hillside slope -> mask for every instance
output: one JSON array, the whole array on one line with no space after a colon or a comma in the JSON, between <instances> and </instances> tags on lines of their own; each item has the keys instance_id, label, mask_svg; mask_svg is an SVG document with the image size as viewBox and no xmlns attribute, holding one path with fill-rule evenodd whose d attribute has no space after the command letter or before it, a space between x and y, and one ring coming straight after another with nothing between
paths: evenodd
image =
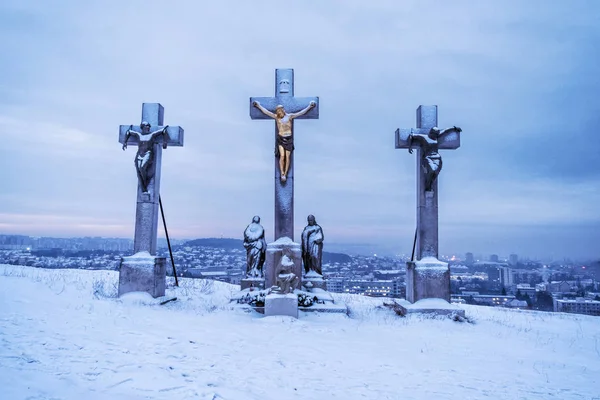
<instances>
[{"instance_id":1,"label":"hillside slope","mask_svg":"<svg viewBox=\"0 0 600 400\"><path fill-rule=\"evenodd\" d=\"M350 316L306 314L297 320L229 310L228 299L235 287L218 282L181 279L182 287L168 290L179 299L161 307L139 293L114 299L118 274L112 271L49 270L0 264L0 385L3 399L202 399L255 400L312 399L592 399L600 396L600 318L574 315L516 311L473 306L465 307L474 324L419 317L400 318L379 306L383 300L351 295L337 296L338 300L344 299L350 307Z\"/></svg>"}]
</instances>

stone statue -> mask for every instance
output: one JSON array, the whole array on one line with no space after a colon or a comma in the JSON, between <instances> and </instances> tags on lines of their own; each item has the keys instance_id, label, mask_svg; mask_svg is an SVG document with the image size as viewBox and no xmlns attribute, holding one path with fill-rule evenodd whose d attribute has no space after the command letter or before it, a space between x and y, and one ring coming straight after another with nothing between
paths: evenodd
<instances>
[{"instance_id":1,"label":"stone statue","mask_svg":"<svg viewBox=\"0 0 600 400\"><path fill-rule=\"evenodd\" d=\"M247 256L247 261L246 278L264 278L263 265L265 261L266 253L266 245L264 228L260 224L260 216L254 216L251 223L246 228L244 232L244 240L243 244L246 250Z\"/></svg>"},{"instance_id":2,"label":"stone statue","mask_svg":"<svg viewBox=\"0 0 600 400\"><path fill-rule=\"evenodd\" d=\"M144 120L140 125L142 132L133 131L133 125L127 130L122 148L124 151L127 147L127 143L131 135L136 135L139 140L138 148L136 156L134 160L138 177L144 193L148 193L148 186L152 177L150 173L151 169L150 167L154 161L155 157L154 146L159 136L163 136L163 149L167 148L168 137L167 126L153 132L150 132L150 124Z\"/></svg>"},{"instance_id":3,"label":"stone statue","mask_svg":"<svg viewBox=\"0 0 600 400\"><path fill-rule=\"evenodd\" d=\"M275 156L279 158L280 176L281 181L284 182L287 180L287 174L290 167L291 155L294 149L292 126L292 122L294 118L304 115L309 111L316 106L316 102L312 101L310 103L307 107L295 113L287 113L282 105L278 105L274 113L263 107L258 101L254 101L253 106L257 108L263 113L271 118L275 119L277 128L277 142L275 150Z\"/></svg>"},{"instance_id":4,"label":"stone statue","mask_svg":"<svg viewBox=\"0 0 600 400\"><path fill-rule=\"evenodd\" d=\"M277 270L277 281L276 279L277 287L275 290L278 294L286 294L293 293L297 286L299 281L299 279L292 271L294 264L292 260L289 256L284 254L281 259L280 263Z\"/></svg>"},{"instance_id":5,"label":"stone statue","mask_svg":"<svg viewBox=\"0 0 600 400\"><path fill-rule=\"evenodd\" d=\"M413 149L413 142L416 141L421 146L422 152L421 166L426 174L425 191L431 191L434 183L442 168L442 160L441 156L438 152L438 139L443 136L451 132L462 132L461 128L454 126L454 127L442 130L437 127L433 127L427 135L421 134L415 134L411 133L408 138L408 150L412 155Z\"/></svg>"},{"instance_id":6,"label":"stone statue","mask_svg":"<svg viewBox=\"0 0 600 400\"><path fill-rule=\"evenodd\" d=\"M304 229L301 236L302 256L305 272L306 273L313 271L322 276L322 250L324 237L322 229L316 222L314 215L309 215L307 219L308 224Z\"/></svg>"}]
</instances>

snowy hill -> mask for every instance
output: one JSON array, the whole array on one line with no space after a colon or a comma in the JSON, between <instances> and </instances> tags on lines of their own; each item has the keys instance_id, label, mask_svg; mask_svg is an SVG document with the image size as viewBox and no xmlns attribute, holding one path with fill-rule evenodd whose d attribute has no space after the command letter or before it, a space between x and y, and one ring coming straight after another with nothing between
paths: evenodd
<instances>
[{"instance_id":1,"label":"snowy hill","mask_svg":"<svg viewBox=\"0 0 600 400\"><path fill-rule=\"evenodd\" d=\"M381 306L382 300L350 295L336 297L347 301L351 315L304 314L298 321L287 317L268 317L228 309L228 299L235 287L219 282L181 279L181 287L167 290L178 297L177 301L161 305L138 293L115 299L118 274L112 271L50 270L0 264L0 400L25 399L196 399L261 400L310 399L600 399L600 318L596 317L464 306L474 324L413 316L402 318Z\"/></svg>"}]
</instances>

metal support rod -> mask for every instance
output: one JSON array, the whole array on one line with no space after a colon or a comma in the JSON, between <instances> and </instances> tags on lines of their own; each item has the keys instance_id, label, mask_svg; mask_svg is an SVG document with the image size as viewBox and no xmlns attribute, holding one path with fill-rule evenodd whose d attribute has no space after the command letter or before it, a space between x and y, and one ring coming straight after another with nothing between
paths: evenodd
<instances>
[{"instance_id":1,"label":"metal support rod","mask_svg":"<svg viewBox=\"0 0 600 400\"><path fill-rule=\"evenodd\" d=\"M411 258L411 262L414 261L415 250L416 248L417 235L418 231L418 226L415 231L413 246Z\"/></svg>"},{"instance_id":2,"label":"metal support rod","mask_svg":"<svg viewBox=\"0 0 600 400\"><path fill-rule=\"evenodd\" d=\"M178 286L178 280L175 265L171 246L169 237L165 218L163 208L161 196L159 194L159 201L160 209L164 227L167 242L171 261L173 270L173 274L175 279L175 286Z\"/></svg>"}]
</instances>

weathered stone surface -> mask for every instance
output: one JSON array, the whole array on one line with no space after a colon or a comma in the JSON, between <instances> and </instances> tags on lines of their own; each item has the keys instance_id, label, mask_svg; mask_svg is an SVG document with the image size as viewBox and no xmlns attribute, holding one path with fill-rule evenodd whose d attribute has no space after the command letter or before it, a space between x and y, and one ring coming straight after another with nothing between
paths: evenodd
<instances>
[{"instance_id":1,"label":"weathered stone surface","mask_svg":"<svg viewBox=\"0 0 600 400\"><path fill-rule=\"evenodd\" d=\"M413 303L422 299L431 298L438 298L450 303L450 271L447 263L439 261L434 257L426 257L419 261L407 262L406 294L406 298L409 302Z\"/></svg>"},{"instance_id":2,"label":"weathered stone surface","mask_svg":"<svg viewBox=\"0 0 600 400\"><path fill-rule=\"evenodd\" d=\"M151 254L156 254L157 242L157 230L159 214L159 208L158 195L153 200L146 195L147 201L140 201L139 199L145 196L139 192L136 213L134 243L134 254L143 251L147 251ZM157 176L157 184L159 180Z\"/></svg>"},{"instance_id":3,"label":"weathered stone surface","mask_svg":"<svg viewBox=\"0 0 600 400\"><path fill-rule=\"evenodd\" d=\"M326 282L323 277L323 276L319 274L314 271L311 271L304 275L302 284L307 290L311 291L314 289L320 289L326 291Z\"/></svg>"},{"instance_id":4,"label":"weathered stone surface","mask_svg":"<svg viewBox=\"0 0 600 400\"><path fill-rule=\"evenodd\" d=\"M416 151L417 173L417 230L416 259L419 260L425 257L438 257L438 183L437 179L431 184L431 190L426 190L426 174L421 165L423 157L423 148L414 142L413 146ZM408 138L411 133L425 135L433 128L438 126L437 106L426 106L420 105L417 110L417 129L397 129L396 134L396 149L409 149ZM442 135L437 138L437 149L457 149L460 145L460 129L457 131Z\"/></svg>"},{"instance_id":5,"label":"weathered stone surface","mask_svg":"<svg viewBox=\"0 0 600 400\"><path fill-rule=\"evenodd\" d=\"M296 318L298 318L298 298L296 294L290 293L285 295L275 294L270 294L266 296L265 301L265 305L264 309L265 313L265 316L274 316L278 315L289 316Z\"/></svg>"},{"instance_id":6,"label":"weathered stone surface","mask_svg":"<svg viewBox=\"0 0 600 400\"><path fill-rule=\"evenodd\" d=\"M119 274L119 280L118 295L120 296L126 293L133 292L146 292L155 298L165 296L166 282L166 258L153 256L148 252L140 252L128 257L122 257Z\"/></svg>"},{"instance_id":7,"label":"weathered stone surface","mask_svg":"<svg viewBox=\"0 0 600 400\"><path fill-rule=\"evenodd\" d=\"M284 237L267 245L266 258L264 269L265 275L265 288L270 288L277 285L277 268L279 265L284 254L287 254L294 264L292 271L299 279L298 287L302 286L302 266L301 247L299 243L295 243L289 237Z\"/></svg>"},{"instance_id":8,"label":"weathered stone surface","mask_svg":"<svg viewBox=\"0 0 600 400\"><path fill-rule=\"evenodd\" d=\"M146 183L148 192L144 194L142 184L138 181L136 219L134 241L134 253L142 251L148 251L151 255L156 255L156 238L158 219L158 207L160 191L160 186L162 155L162 139L158 139L153 148L154 160L150 165L148 175L151 179ZM142 112L142 121L148 122L154 130L164 127L163 123L164 115L164 109L162 105L158 103L143 103ZM169 126L167 129L168 138L167 146L182 146L184 130L178 126ZM131 125L121 125L119 129L119 142L124 144L127 130L131 128ZM128 138L127 145L135 145L139 144L139 138L134 135Z\"/></svg>"}]
</instances>

